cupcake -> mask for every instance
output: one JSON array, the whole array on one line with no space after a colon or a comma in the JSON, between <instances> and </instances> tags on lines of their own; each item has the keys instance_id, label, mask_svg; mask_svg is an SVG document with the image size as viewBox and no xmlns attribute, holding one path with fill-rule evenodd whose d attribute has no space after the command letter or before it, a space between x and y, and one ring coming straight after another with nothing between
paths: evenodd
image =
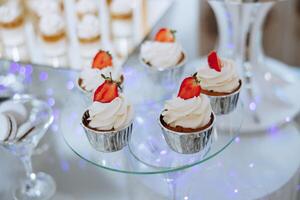
<instances>
[{"instance_id":1,"label":"cupcake","mask_svg":"<svg viewBox=\"0 0 300 200\"><path fill-rule=\"evenodd\" d=\"M42 16L39 22L39 31L41 46L43 52L45 56L49 58L49 59L51 63L51 58L61 58L60 62L61 65L66 64L67 43L66 30L64 18L59 14L57 13L49 13L51 14L46 14Z\"/></svg>"},{"instance_id":2,"label":"cupcake","mask_svg":"<svg viewBox=\"0 0 300 200\"><path fill-rule=\"evenodd\" d=\"M227 59L222 59L218 57L217 53L214 51L209 54L208 59L208 66L203 67L198 70L197 74L197 78L201 83L202 93L209 97L211 102L212 108L216 114L228 114L236 108L239 99L239 95L242 85L242 81L237 72L236 67L234 61Z\"/></svg>"},{"instance_id":3,"label":"cupcake","mask_svg":"<svg viewBox=\"0 0 300 200\"><path fill-rule=\"evenodd\" d=\"M91 95L99 85L101 85L106 80L102 77L104 76L111 76L112 79L117 80L121 84L123 81L123 77L113 64L111 53L101 50L95 55L91 68L85 68L80 74L77 82L80 89L81 90L85 93L89 95Z\"/></svg>"},{"instance_id":4,"label":"cupcake","mask_svg":"<svg viewBox=\"0 0 300 200\"><path fill-rule=\"evenodd\" d=\"M140 57L143 64L150 68L160 71L176 68L183 66L186 59L186 56L180 44L177 41L176 43L175 34L176 31L166 28L161 28L157 33L154 41L147 41L142 44L141 48Z\"/></svg>"},{"instance_id":5,"label":"cupcake","mask_svg":"<svg viewBox=\"0 0 300 200\"><path fill-rule=\"evenodd\" d=\"M80 53L83 58L87 58L88 59L93 57L97 52L100 47L101 43L100 24L99 19L93 15L85 15L82 19L77 25L77 36L79 41L80 49Z\"/></svg>"},{"instance_id":6,"label":"cupcake","mask_svg":"<svg viewBox=\"0 0 300 200\"><path fill-rule=\"evenodd\" d=\"M162 28L156 33L154 41L147 41L142 44L139 58L141 63L145 67L148 77L155 83L159 85L167 86L171 93L172 93L177 89L172 87L176 86L180 79L184 69L184 65L187 59L187 57L182 48L180 44L176 42L175 35L175 31L167 28Z\"/></svg>"},{"instance_id":7,"label":"cupcake","mask_svg":"<svg viewBox=\"0 0 300 200\"><path fill-rule=\"evenodd\" d=\"M76 3L76 14L79 19L81 19L86 15L91 15L98 16L98 8L94 0L78 0Z\"/></svg>"},{"instance_id":8,"label":"cupcake","mask_svg":"<svg viewBox=\"0 0 300 200\"><path fill-rule=\"evenodd\" d=\"M194 76L188 77L183 80L178 95L167 101L166 102L163 110L159 118L159 122L165 139L170 148L178 153L187 154L198 153L196 152L208 150L211 140L211 136L215 120L215 116L212 110L208 97L201 93L201 87L195 75Z\"/></svg>"},{"instance_id":9,"label":"cupcake","mask_svg":"<svg viewBox=\"0 0 300 200\"><path fill-rule=\"evenodd\" d=\"M28 62L29 58L29 55L26 42L25 27L25 21L23 9L21 5L20 1L14 0L16 1L9 1L5 3L0 6L0 23L2 42L3 42L4 56L9 59L16 61L23 61Z\"/></svg>"},{"instance_id":10,"label":"cupcake","mask_svg":"<svg viewBox=\"0 0 300 200\"><path fill-rule=\"evenodd\" d=\"M85 130L88 139L93 148L94 148L98 151L105 152L112 152L120 150L127 145L130 139L132 131L133 123L133 109L129 102L128 102L123 94L119 94L118 87L120 87L119 83L116 82L110 78L106 78L105 82L97 88L94 94L93 102L91 106L84 112L82 119L82 125Z\"/></svg>"},{"instance_id":11,"label":"cupcake","mask_svg":"<svg viewBox=\"0 0 300 200\"><path fill-rule=\"evenodd\" d=\"M113 0L110 5L111 26L111 31L113 38L118 38L118 37L122 38L131 37L133 33L133 14L132 1L130 0Z\"/></svg>"}]
</instances>

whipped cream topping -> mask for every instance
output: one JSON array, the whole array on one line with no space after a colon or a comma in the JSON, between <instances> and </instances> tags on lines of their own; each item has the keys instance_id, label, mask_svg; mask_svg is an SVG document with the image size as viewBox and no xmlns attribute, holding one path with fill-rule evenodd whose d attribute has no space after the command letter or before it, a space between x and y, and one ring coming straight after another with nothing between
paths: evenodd
<instances>
[{"instance_id":1,"label":"whipped cream topping","mask_svg":"<svg viewBox=\"0 0 300 200\"><path fill-rule=\"evenodd\" d=\"M76 4L76 10L77 14L81 15L90 14L97 14L97 6L94 0L79 0Z\"/></svg>"},{"instance_id":2,"label":"whipped cream topping","mask_svg":"<svg viewBox=\"0 0 300 200\"><path fill-rule=\"evenodd\" d=\"M212 111L212 109L208 97L202 94L200 96L185 100L179 97L174 97L165 103L164 111L162 113L163 119L166 123L172 127L181 126L179 127L195 129L203 127L209 123Z\"/></svg>"},{"instance_id":3,"label":"whipped cream topping","mask_svg":"<svg viewBox=\"0 0 300 200\"><path fill-rule=\"evenodd\" d=\"M84 39L96 38L97 37L100 35L100 23L97 17L93 15L85 15L82 20L78 23L77 28L77 33L79 38Z\"/></svg>"},{"instance_id":4,"label":"whipped cream topping","mask_svg":"<svg viewBox=\"0 0 300 200\"><path fill-rule=\"evenodd\" d=\"M182 48L180 44L176 42L172 43L166 43L154 41L147 41L142 45L141 50L141 57L146 63L149 62L153 67L164 68L172 67L177 65L181 58L183 53Z\"/></svg>"},{"instance_id":5,"label":"whipped cream topping","mask_svg":"<svg viewBox=\"0 0 300 200\"><path fill-rule=\"evenodd\" d=\"M30 6L31 8L35 13L37 15L40 17L44 15L47 15L53 13L60 13L61 11L61 5L59 1L57 0L31 0Z\"/></svg>"},{"instance_id":6,"label":"whipped cream topping","mask_svg":"<svg viewBox=\"0 0 300 200\"><path fill-rule=\"evenodd\" d=\"M20 6L18 1L10 1L0 6L0 22L3 23L9 23L14 22L17 18L21 16L23 11Z\"/></svg>"},{"instance_id":7,"label":"whipped cream topping","mask_svg":"<svg viewBox=\"0 0 300 200\"><path fill-rule=\"evenodd\" d=\"M48 13L50 14L43 15L39 23L39 28L42 34L47 36L51 36L59 34L65 31L65 23L63 18L60 14L52 13Z\"/></svg>"},{"instance_id":8,"label":"whipped cream topping","mask_svg":"<svg viewBox=\"0 0 300 200\"><path fill-rule=\"evenodd\" d=\"M231 60L226 59L222 59L222 63L223 65L221 69L221 72L219 72L206 66L199 69L197 73L197 77L200 82L201 88L208 91L221 92L228 93L232 92L238 88L240 79L236 70L235 63Z\"/></svg>"},{"instance_id":9,"label":"whipped cream topping","mask_svg":"<svg viewBox=\"0 0 300 200\"><path fill-rule=\"evenodd\" d=\"M107 67L103 69L102 70L90 68L86 68L81 72L80 77L82 80L81 86L87 91L89 92L93 92L95 90L105 81L101 75L102 74L103 74L108 77L109 77L111 72L113 80L119 80L121 75L120 72L113 67Z\"/></svg>"},{"instance_id":10,"label":"whipped cream topping","mask_svg":"<svg viewBox=\"0 0 300 200\"><path fill-rule=\"evenodd\" d=\"M124 15L129 14L132 12L132 1L130 0L113 0L110 7L110 11L114 14Z\"/></svg>"},{"instance_id":11,"label":"whipped cream topping","mask_svg":"<svg viewBox=\"0 0 300 200\"><path fill-rule=\"evenodd\" d=\"M133 109L132 107L126 99L121 95L119 95L119 96L109 103L93 102L94 103L90 106L88 110L90 117L88 120L90 120L89 125L92 129L93 128L104 131L111 130L119 130L123 128L128 125L132 121L133 117Z\"/></svg>"}]
</instances>

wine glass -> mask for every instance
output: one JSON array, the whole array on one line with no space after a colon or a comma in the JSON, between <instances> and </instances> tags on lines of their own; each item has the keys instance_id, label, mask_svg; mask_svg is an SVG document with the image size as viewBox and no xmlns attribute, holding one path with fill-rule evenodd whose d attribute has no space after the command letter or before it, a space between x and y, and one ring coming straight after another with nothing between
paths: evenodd
<instances>
[{"instance_id":1,"label":"wine glass","mask_svg":"<svg viewBox=\"0 0 300 200\"><path fill-rule=\"evenodd\" d=\"M262 43L262 31L263 23L268 13L273 5L281 0L208 0L216 15L219 31L219 39L218 50L220 54L226 57L230 57L235 59L244 78L244 92L242 97L247 106L245 115L249 122L248 125L243 127L241 131L250 132L268 128L277 123L282 123L285 119L287 114L289 117L297 109L295 103L295 97L290 96L288 91L293 90L289 87L292 86L291 81L284 77L276 76L273 72L275 67L273 62L271 69L268 65L263 52ZM282 105L281 110L279 115L274 113L273 108L278 104ZM265 117L266 114L273 117ZM287 86L283 90L283 86ZM290 109L292 107L295 109Z\"/></svg>"},{"instance_id":2,"label":"wine glass","mask_svg":"<svg viewBox=\"0 0 300 200\"><path fill-rule=\"evenodd\" d=\"M16 103L22 103L29 110L29 114L28 121L33 127L25 134L21 137L6 141L1 142L1 146L2 146L11 153L18 157L24 165L26 173L26 178L20 182L13 191L13 195L14 199L21 200L36 200L47 199L51 198L54 194L56 190L56 185L52 177L47 174L42 172L34 173L32 167L31 157L35 148L48 129L52 123L54 118L51 109L48 104L29 95L14 95L12 101Z\"/></svg>"}]
</instances>

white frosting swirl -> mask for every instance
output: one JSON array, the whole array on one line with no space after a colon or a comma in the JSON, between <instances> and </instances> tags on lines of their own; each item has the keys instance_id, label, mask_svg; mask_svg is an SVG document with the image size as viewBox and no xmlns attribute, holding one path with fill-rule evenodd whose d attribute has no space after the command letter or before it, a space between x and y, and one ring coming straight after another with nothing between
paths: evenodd
<instances>
[{"instance_id":1,"label":"white frosting swirl","mask_svg":"<svg viewBox=\"0 0 300 200\"><path fill-rule=\"evenodd\" d=\"M121 75L119 71L115 70L115 68L113 67L107 67L103 69L102 70L90 68L86 68L81 72L80 77L82 80L81 86L85 88L86 91L91 92L92 92L98 88L104 81L103 77L100 75L103 74L108 77L109 77L111 72L112 76L113 81L114 80L119 80Z\"/></svg>"},{"instance_id":2,"label":"white frosting swirl","mask_svg":"<svg viewBox=\"0 0 300 200\"><path fill-rule=\"evenodd\" d=\"M18 1L10 1L0 6L0 22L3 23L10 23L15 21L16 19L22 15L22 10L20 6Z\"/></svg>"},{"instance_id":3,"label":"white frosting swirl","mask_svg":"<svg viewBox=\"0 0 300 200\"><path fill-rule=\"evenodd\" d=\"M76 4L76 10L77 14L81 15L90 14L94 15L97 14L97 5L96 5L94 0L79 0Z\"/></svg>"},{"instance_id":4,"label":"white frosting swirl","mask_svg":"<svg viewBox=\"0 0 300 200\"><path fill-rule=\"evenodd\" d=\"M200 81L200 86L201 84L202 89L210 91L219 92L229 93L232 92L238 88L240 79L236 70L235 64L232 60L222 59L223 67L222 65L221 72L219 72L206 66L202 68L199 69L197 73L197 77Z\"/></svg>"},{"instance_id":5,"label":"white frosting swirl","mask_svg":"<svg viewBox=\"0 0 300 200\"><path fill-rule=\"evenodd\" d=\"M32 0L30 5L32 10L34 11L37 16L42 17L43 15L47 15L53 13L60 13L61 11L61 5L59 1L57 0Z\"/></svg>"},{"instance_id":6,"label":"white frosting swirl","mask_svg":"<svg viewBox=\"0 0 300 200\"><path fill-rule=\"evenodd\" d=\"M150 62L150 63L153 67L164 68L172 67L177 65L181 58L183 53L182 48L180 44L176 42L172 43L166 43L154 41L147 41L142 45L141 50L141 58L146 62Z\"/></svg>"},{"instance_id":7,"label":"white frosting swirl","mask_svg":"<svg viewBox=\"0 0 300 200\"><path fill-rule=\"evenodd\" d=\"M114 14L124 15L129 14L132 12L132 1L130 0L113 0L110 7L110 11Z\"/></svg>"},{"instance_id":8,"label":"white frosting swirl","mask_svg":"<svg viewBox=\"0 0 300 200\"><path fill-rule=\"evenodd\" d=\"M190 99L185 100L179 97L175 97L167 101L165 105L164 110L162 113L163 119L166 123L172 127L179 126L185 128L190 128L195 129L203 127L209 123L212 111L211 105L209 100L207 96L201 94L199 97L194 97Z\"/></svg>"},{"instance_id":9,"label":"white frosting swirl","mask_svg":"<svg viewBox=\"0 0 300 200\"><path fill-rule=\"evenodd\" d=\"M128 125L132 121L133 117L133 109L132 107L126 99L121 95L119 95L119 96L109 103L93 102L93 104L89 107L88 111L90 116L89 121L90 119L89 125L91 128L95 128L99 130L105 131L110 130L119 130L123 128Z\"/></svg>"},{"instance_id":10,"label":"white frosting swirl","mask_svg":"<svg viewBox=\"0 0 300 200\"><path fill-rule=\"evenodd\" d=\"M42 34L47 36L51 36L62 33L65 29L65 23L63 18L60 14L52 13L48 13L50 14L43 15L39 23L39 28Z\"/></svg>"},{"instance_id":11,"label":"white frosting swirl","mask_svg":"<svg viewBox=\"0 0 300 200\"><path fill-rule=\"evenodd\" d=\"M82 20L78 23L77 30L78 37L82 39L86 39L95 38L99 36L100 34L100 23L98 19L98 18L93 15L85 15Z\"/></svg>"}]
</instances>

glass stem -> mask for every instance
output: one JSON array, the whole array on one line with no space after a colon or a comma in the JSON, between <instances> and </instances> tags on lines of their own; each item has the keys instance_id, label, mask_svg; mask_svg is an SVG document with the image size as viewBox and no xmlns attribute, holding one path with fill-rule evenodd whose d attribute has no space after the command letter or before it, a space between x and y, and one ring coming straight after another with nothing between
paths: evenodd
<instances>
[{"instance_id":1,"label":"glass stem","mask_svg":"<svg viewBox=\"0 0 300 200\"><path fill-rule=\"evenodd\" d=\"M171 195L172 200L176 200L176 195L177 191L176 193L177 187L176 182L172 182L168 184L169 186L169 188Z\"/></svg>"},{"instance_id":2,"label":"glass stem","mask_svg":"<svg viewBox=\"0 0 300 200\"><path fill-rule=\"evenodd\" d=\"M33 181L34 183L36 177L34 173L33 174L32 164L31 157L30 155L27 155L23 156L20 158L23 164L25 169L26 175L27 180L30 180L30 183L33 184Z\"/></svg>"},{"instance_id":3,"label":"glass stem","mask_svg":"<svg viewBox=\"0 0 300 200\"><path fill-rule=\"evenodd\" d=\"M246 88L246 94L248 99L250 111L251 111L253 120L256 123L260 123L260 120L256 111L256 103L253 86L253 75L252 66L250 62L250 47L252 30L253 22L253 17L257 12L257 5L253 4L237 4L238 13L237 17L239 22L237 27L236 56L238 63L241 67L243 71L245 90Z\"/></svg>"},{"instance_id":4,"label":"glass stem","mask_svg":"<svg viewBox=\"0 0 300 200\"><path fill-rule=\"evenodd\" d=\"M251 38L251 43L250 48L251 46L250 58L251 62L255 64L255 66L258 66L264 63L264 56L265 58L263 47L263 37L263 27L265 20L266 17L271 8L273 7L274 3L275 2L267 2L269 3L264 3L260 5L257 11L256 20L256 21L253 25L252 33ZM261 67L257 68L260 69L261 69Z\"/></svg>"},{"instance_id":5,"label":"glass stem","mask_svg":"<svg viewBox=\"0 0 300 200\"><path fill-rule=\"evenodd\" d=\"M164 179L168 186L169 194L171 200L176 200L177 194L177 179L176 174L172 173L168 173L166 174Z\"/></svg>"}]
</instances>

